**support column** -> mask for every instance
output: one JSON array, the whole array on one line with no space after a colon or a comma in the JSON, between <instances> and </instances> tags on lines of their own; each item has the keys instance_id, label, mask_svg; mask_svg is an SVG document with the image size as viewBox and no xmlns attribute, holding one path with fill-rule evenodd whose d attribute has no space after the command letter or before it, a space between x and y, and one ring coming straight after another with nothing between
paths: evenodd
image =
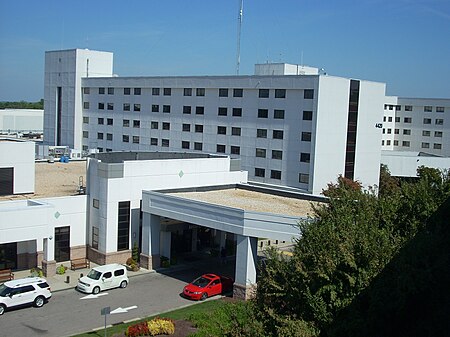
<instances>
[{"instance_id":1,"label":"support column","mask_svg":"<svg viewBox=\"0 0 450 337\"><path fill-rule=\"evenodd\" d=\"M192 227L192 235L191 250L192 252L196 252L197 250L198 231L198 230L197 226L196 228L195 226L193 229Z\"/></svg>"},{"instance_id":2,"label":"support column","mask_svg":"<svg viewBox=\"0 0 450 337\"><path fill-rule=\"evenodd\" d=\"M144 212L142 221L142 243L141 256L140 263L143 268L150 269L160 268L160 232L161 230L160 217L155 215Z\"/></svg>"},{"instance_id":3,"label":"support column","mask_svg":"<svg viewBox=\"0 0 450 337\"><path fill-rule=\"evenodd\" d=\"M239 235L237 235L236 269L235 282L233 292L233 297L247 300L253 297L256 286L256 276L257 254L257 238Z\"/></svg>"},{"instance_id":4,"label":"support column","mask_svg":"<svg viewBox=\"0 0 450 337\"><path fill-rule=\"evenodd\" d=\"M56 275L56 262L54 259L54 244L53 237L48 237L50 238L44 238L44 242L43 246L44 250L42 265L43 272L46 277L52 276Z\"/></svg>"}]
</instances>

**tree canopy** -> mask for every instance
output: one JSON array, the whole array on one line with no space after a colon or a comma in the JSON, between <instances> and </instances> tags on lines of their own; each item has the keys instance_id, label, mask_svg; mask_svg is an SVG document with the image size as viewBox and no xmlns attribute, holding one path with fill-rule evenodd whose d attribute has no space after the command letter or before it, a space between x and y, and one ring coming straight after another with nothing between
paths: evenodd
<instances>
[{"instance_id":1,"label":"tree canopy","mask_svg":"<svg viewBox=\"0 0 450 337\"><path fill-rule=\"evenodd\" d=\"M44 101L42 98L40 101L36 102L25 102L27 101L11 102L6 101L4 102L0 102L0 109L44 109Z\"/></svg>"}]
</instances>

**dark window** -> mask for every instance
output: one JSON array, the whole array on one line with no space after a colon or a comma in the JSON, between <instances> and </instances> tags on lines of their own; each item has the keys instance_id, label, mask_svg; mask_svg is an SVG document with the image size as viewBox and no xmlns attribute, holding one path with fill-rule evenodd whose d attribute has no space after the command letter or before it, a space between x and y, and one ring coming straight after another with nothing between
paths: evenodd
<instances>
[{"instance_id":1,"label":"dark window","mask_svg":"<svg viewBox=\"0 0 450 337\"><path fill-rule=\"evenodd\" d=\"M233 97L243 97L243 89L233 89Z\"/></svg>"},{"instance_id":2,"label":"dark window","mask_svg":"<svg viewBox=\"0 0 450 337\"><path fill-rule=\"evenodd\" d=\"M156 96L160 95L160 88L152 88L152 95Z\"/></svg>"},{"instance_id":3,"label":"dark window","mask_svg":"<svg viewBox=\"0 0 450 337\"><path fill-rule=\"evenodd\" d=\"M410 117L404 117L404 123L412 123L412 118Z\"/></svg>"},{"instance_id":4,"label":"dark window","mask_svg":"<svg viewBox=\"0 0 450 337\"><path fill-rule=\"evenodd\" d=\"M305 89L304 92L304 99L314 99L314 89Z\"/></svg>"},{"instance_id":5,"label":"dark window","mask_svg":"<svg viewBox=\"0 0 450 337\"><path fill-rule=\"evenodd\" d=\"M182 148L184 149L188 149L190 148L190 144L189 141L182 141Z\"/></svg>"},{"instance_id":6,"label":"dark window","mask_svg":"<svg viewBox=\"0 0 450 337\"><path fill-rule=\"evenodd\" d=\"M114 88L108 88L108 95L114 95Z\"/></svg>"},{"instance_id":7,"label":"dark window","mask_svg":"<svg viewBox=\"0 0 450 337\"><path fill-rule=\"evenodd\" d=\"M98 132L97 135L97 139L102 140L103 138L103 133Z\"/></svg>"},{"instance_id":8,"label":"dark window","mask_svg":"<svg viewBox=\"0 0 450 337\"><path fill-rule=\"evenodd\" d=\"M186 132L190 132L190 124L183 124L182 127L182 131Z\"/></svg>"},{"instance_id":9,"label":"dark window","mask_svg":"<svg viewBox=\"0 0 450 337\"><path fill-rule=\"evenodd\" d=\"M112 272L105 272L102 277L102 278L107 279L112 277Z\"/></svg>"},{"instance_id":10,"label":"dark window","mask_svg":"<svg viewBox=\"0 0 450 337\"><path fill-rule=\"evenodd\" d=\"M122 141L128 143L129 141L129 135L123 135L122 137Z\"/></svg>"},{"instance_id":11,"label":"dark window","mask_svg":"<svg viewBox=\"0 0 450 337\"><path fill-rule=\"evenodd\" d=\"M265 177L265 169L261 168L255 168L255 176L260 177Z\"/></svg>"},{"instance_id":12,"label":"dark window","mask_svg":"<svg viewBox=\"0 0 450 337\"><path fill-rule=\"evenodd\" d=\"M169 139L162 139L162 147L169 147L169 143L170 145L169 140Z\"/></svg>"},{"instance_id":13,"label":"dark window","mask_svg":"<svg viewBox=\"0 0 450 337\"><path fill-rule=\"evenodd\" d=\"M276 179L281 180L281 171L275 170L271 170L271 177L272 179Z\"/></svg>"},{"instance_id":14,"label":"dark window","mask_svg":"<svg viewBox=\"0 0 450 337\"><path fill-rule=\"evenodd\" d=\"M108 118L107 121L107 125L112 126L113 124L113 119L112 118Z\"/></svg>"},{"instance_id":15,"label":"dark window","mask_svg":"<svg viewBox=\"0 0 450 337\"><path fill-rule=\"evenodd\" d=\"M118 203L118 220L117 247L117 251L128 250L129 248L129 238L130 216L130 201L124 201Z\"/></svg>"},{"instance_id":16,"label":"dark window","mask_svg":"<svg viewBox=\"0 0 450 337\"><path fill-rule=\"evenodd\" d=\"M424 106L424 112L432 112L432 106Z\"/></svg>"},{"instance_id":17,"label":"dark window","mask_svg":"<svg viewBox=\"0 0 450 337\"><path fill-rule=\"evenodd\" d=\"M123 106L123 110L126 111L130 111L130 104L128 103L124 103Z\"/></svg>"},{"instance_id":18,"label":"dark window","mask_svg":"<svg viewBox=\"0 0 450 337\"><path fill-rule=\"evenodd\" d=\"M431 124L431 118L424 118L423 120L423 124Z\"/></svg>"},{"instance_id":19,"label":"dark window","mask_svg":"<svg viewBox=\"0 0 450 337\"><path fill-rule=\"evenodd\" d=\"M201 151L202 149L202 143L198 142L194 142L194 150L196 150Z\"/></svg>"},{"instance_id":20,"label":"dark window","mask_svg":"<svg viewBox=\"0 0 450 337\"><path fill-rule=\"evenodd\" d=\"M134 111L138 111L137 112L141 111L141 105L139 104L134 104Z\"/></svg>"},{"instance_id":21,"label":"dark window","mask_svg":"<svg viewBox=\"0 0 450 337\"><path fill-rule=\"evenodd\" d=\"M196 124L195 127L195 132L198 133L203 133L203 125Z\"/></svg>"},{"instance_id":22,"label":"dark window","mask_svg":"<svg viewBox=\"0 0 450 337\"><path fill-rule=\"evenodd\" d=\"M171 96L171 88L164 88L163 91L163 95L166 96Z\"/></svg>"},{"instance_id":23,"label":"dark window","mask_svg":"<svg viewBox=\"0 0 450 337\"><path fill-rule=\"evenodd\" d=\"M310 153L301 153L300 156L300 162L310 163Z\"/></svg>"},{"instance_id":24,"label":"dark window","mask_svg":"<svg viewBox=\"0 0 450 337\"><path fill-rule=\"evenodd\" d=\"M204 107L202 106L197 106L196 109L196 114L199 115L203 115L204 113Z\"/></svg>"},{"instance_id":25,"label":"dark window","mask_svg":"<svg viewBox=\"0 0 450 337\"><path fill-rule=\"evenodd\" d=\"M134 88L134 95L141 95L141 88Z\"/></svg>"},{"instance_id":26,"label":"dark window","mask_svg":"<svg viewBox=\"0 0 450 337\"><path fill-rule=\"evenodd\" d=\"M158 121L151 121L151 129L158 129L159 126L158 123L159 125Z\"/></svg>"},{"instance_id":27,"label":"dark window","mask_svg":"<svg viewBox=\"0 0 450 337\"><path fill-rule=\"evenodd\" d=\"M103 125L104 123L104 118L98 118L98 125Z\"/></svg>"},{"instance_id":28,"label":"dark window","mask_svg":"<svg viewBox=\"0 0 450 337\"><path fill-rule=\"evenodd\" d=\"M272 150L272 159L275 159L282 160L282 151L278 150Z\"/></svg>"},{"instance_id":29,"label":"dark window","mask_svg":"<svg viewBox=\"0 0 450 337\"><path fill-rule=\"evenodd\" d=\"M57 262L67 261L70 260L70 226L66 226L64 227L59 227L55 228L54 255L56 263Z\"/></svg>"},{"instance_id":30,"label":"dark window","mask_svg":"<svg viewBox=\"0 0 450 337\"><path fill-rule=\"evenodd\" d=\"M219 107L218 110L218 115L221 116L227 116L227 108L225 107Z\"/></svg>"},{"instance_id":31,"label":"dark window","mask_svg":"<svg viewBox=\"0 0 450 337\"><path fill-rule=\"evenodd\" d=\"M311 132L302 132L301 139L303 141L305 141L310 142L311 140Z\"/></svg>"},{"instance_id":32,"label":"dark window","mask_svg":"<svg viewBox=\"0 0 450 337\"><path fill-rule=\"evenodd\" d=\"M112 103L107 103L107 110L114 110L114 104Z\"/></svg>"},{"instance_id":33,"label":"dark window","mask_svg":"<svg viewBox=\"0 0 450 337\"><path fill-rule=\"evenodd\" d=\"M196 91L196 96L205 96L205 88L197 88Z\"/></svg>"},{"instance_id":34,"label":"dark window","mask_svg":"<svg viewBox=\"0 0 450 337\"><path fill-rule=\"evenodd\" d=\"M191 114L191 106L183 106L183 114Z\"/></svg>"},{"instance_id":35,"label":"dark window","mask_svg":"<svg viewBox=\"0 0 450 337\"><path fill-rule=\"evenodd\" d=\"M256 157L265 158L266 158L266 149L258 148L256 148L256 154L255 152Z\"/></svg>"},{"instance_id":36,"label":"dark window","mask_svg":"<svg viewBox=\"0 0 450 337\"><path fill-rule=\"evenodd\" d=\"M283 130L273 130L273 139L283 139L283 132L284 134Z\"/></svg>"},{"instance_id":37,"label":"dark window","mask_svg":"<svg viewBox=\"0 0 450 337\"><path fill-rule=\"evenodd\" d=\"M98 109L100 110L104 110L104 103L98 103Z\"/></svg>"},{"instance_id":38,"label":"dark window","mask_svg":"<svg viewBox=\"0 0 450 337\"><path fill-rule=\"evenodd\" d=\"M228 89L224 88L220 88L219 91L219 97L228 97Z\"/></svg>"},{"instance_id":39,"label":"dark window","mask_svg":"<svg viewBox=\"0 0 450 337\"><path fill-rule=\"evenodd\" d=\"M183 95L186 96L192 96L192 88L184 88Z\"/></svg>"},{"instance_id":40,"label":"dark window","mask_svg":"<svg viewBox=\"0 0 450 337\"><path fill-rule=\"evenodd\" d=\"M225 135L226 133L226 127L224 126L218 126L217 129L217 134Z\"/></svg>"},{"instance_id":41,"label":"dark window","mask_svg":"<svg viewBox=\"0 0 450 337\"><path fill-rule=\"evenodd\" d=\"M267 138L267 129L257 129L257 138Z\"/></svg>"},{"instance_id":42,"label":"dark window","mask_svg":"<svg viewBox=\"0 0 450 337\"><path fill-rule=\"evenodd\" d=\"M136 128L140 128L140 121L138 120L133 120L133 127Z\"/></svg>"},{"instance_id":43,"label":"dark window","mask_svg":"<svg viewBox=\"0 0 450 337\"><path fill-rule=\"evenodd\" d=\"M89 109L90 105L89 102L83 102L83 109Z\"/></svg>"},{"instance_id":44,"label":"dark window","mask_svg":"<svg viewBox=\"0 0 450 337\"><path fill-rule=\"evenodd\" d=\"M159 105L155 104L153 104L152 107L152 112L159 112Z\"/></svg>"},{"instance_id":45,"label":"dark window","mask_svg":"<svg viewBox=\"0 0 450 337\"><path fill-rule=\"evenodd\" d=\"M98 90L99 94L105 94L105 88L99 88Z\"/></svg>"},{"instance_id":46,"label":"dark window","mask_svg":"<svg viewBox=\"0 0 450 337\"><path fill-rule=\"evenodd\" d=\"M303 111L303 120L312 120L312 111Z\"/></svg>"},{"instance_id":47,"label":"dark window","mask_svg":"<svg viewBox=\"0 0 450 337\"><path fill-rule=\"evenodd\" d=\"M83 90L83 94L90 94L90 88L88 87L84 87Z\"/></svg>"},{"instance_id":48,"label":"dark window","mask_svg":"<svg viewBox=\"0 0 450 337\"><path fill-rule=\"evenodd\" d=\"M131 91L131 88L124 88L124 95L130 95Z\"/></svg>"},{"instance_id":49,"label":"dark window","mask_svg":"<svg viewBox=\"0 0 450 337\"><path fill-rule=\"evenodd\" d=\"M299 183L301 183L308 184L309 182L309 174L307 174L299 173Z\"/></svg>"},{"instance_id":50,"label":"dark window","mask_svg":"<svg viewBox=\"0 0 450 337\"><path fill-rule=\"evenodd\" d=\"M170 123L168 122L163 122L162 125L162 129L165 130L170 130Z\"/></svg>"},{"instance_id":51,"label":"dark window","mask_svg":"<svg viewBox=\"0 0 450 337\"><path fill-rule=\"evenodd\" d=\"M156 138L151 138L150 140L150 144L154 146L157 146L158 144L158 139Z\"/></svg>"},{"instance_id":52,"label":"dark window","mask_svg":"<svg viewBox=\"0 0 450 337\"><path fill-rule=\"evenodd\" d=\"M284 89L275 89L275 98L285 98L286 96L286 90Z\"/></svg>"},{"instance_id":53,"label":"dark window","mask_svg":"<svg viewBox=\"0 0 450 337\"><path fill-rule=\"evenodd\" d=\"M274 110L274 119L284 119L285 111L283 110Z\"/></svg>"},{"instance_id":54,"label":"dark window","mask_svg":"<svg viewBox=\"0 0 450 337\"><path fill-rule=\"evenodd\" d=\"M259 98L269 98L269 89L259 89Z\"/></svg>"},{"instance_id":55,"label":"dark window","mask_svg":"<svg viewBox=\"0 0 450 337\"><path fill-rule=\"evenodd\" d=\"M163 113L170 113L171 108L170 105L163 105Z\"/></svg>"},{"instance_id":56,"label":"dark window","mask_svg":"<svg viewBox=\"0 0 450 337\"><path fill-rule=\"evenodd\" d=\"M3 167L5 168L0 168L0 195L10 195L14 194L14 168L12 167Z\"/></svg>"},{"instance_id":57,"label":"dark window","mask_svg":"<svg viewBox=\"0 0 450 337\"><path fill-rule=\"evenodd\" d=\"M109 133L107 133L107 139L108 141L112 141L113 139L113 134Z\"/></svg>"},{"instance_id":58,"label":"dark window","mask_svg":"<svg viewBox=\"0 0 450 337\"><path fill-rule=\"evenodd\" d=\"M132 140L133 142L133 144L139 144L140 140L140 137L138 136L133 136Z\"/></svg>"},{"instance_id":59,"label":"dark window","mask_svg":"<svg viewBox=\"0 0 450 337\"><path fill-rule=\"evenodd\" d=\"M233 108L232 112L232 116L241 117L242 115L242 108Z\"/></svg>"},{"instance_id":60,"label":"dark window","mask_svg":"<svg viewBox=\"0 0 450 337\"><path fill-rule=\"evenodd\" d=\"M240 154L240 147L238 146L231 146L231 154L241 155Z\"/></svg>"},{"instance_id":61,"label":"dark window","mask_svg":"<svg viewBox=\"0 0 450 337\"><path fill-rule=\"evenodd\" d=\"M258 118L268 118L268 109L258 109Z\"/></svg>"},{"instance_id":62,"label":"dark window","mask_svg":"<svg viewBox=\"0 0 450 337\"><path fill-rule=\"evenodd\" d=\"M114 276L120 276L124 275L124 269L119 269L114 271Z\"/></svg>"},{"instance_id":63,"label":"dark window","mask_svg":"<svg viewBox=\"0 0 450 337\"><path fill-rule=\"evenodd\" d=\"M412 111L413 109L413 107L409 105L405 105L405 111Z\"/></svg>"},{"instance_id":64,"label":"dark window","mask_svg":"<svg viewBox=\"0 0 450 337\"><path fill-rule=\"evenodd\" d=\"M123 127L129 127L129 120L128 119L124 119L123 122Z\"/></svg>"},{"instance_id":65,"label":"dark window","mask_svg":"<svg viewBox=\"0 0 450 337\"><path fill-rule=\"evenodd\" d=\"M235 136L241 136L241 128L237 127L232 127L232 135Z\"/></svg>"},{"instance_id":66,"label":"dark window","mask_svg":"<svg viewBox=\"0 0 450 337\"><path fill-rule=\"evenodd\" d=\"M216 147L216 152L221 153L225 153L226 146L221 144L217 144Z\"/></svg>"}]
</instances>

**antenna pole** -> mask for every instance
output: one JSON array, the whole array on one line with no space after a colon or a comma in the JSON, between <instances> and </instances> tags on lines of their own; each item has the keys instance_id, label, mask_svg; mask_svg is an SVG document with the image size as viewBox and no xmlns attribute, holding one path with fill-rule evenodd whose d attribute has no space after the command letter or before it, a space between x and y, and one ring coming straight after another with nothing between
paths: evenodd
<instances>
[{"instance_id":1,"label":"antenna pole","mask_svg":"<svg viewBox=\"0 0 450 337\"><path fill-rule=\"evenodd\" d=\"M240 8L238 18L238 23L237 42L237 50L236 69L236 75L239 75L240 57L240 50L241 30L242 25L243 9L243 0L240 0Z\"/></svg>"}]
</instances>

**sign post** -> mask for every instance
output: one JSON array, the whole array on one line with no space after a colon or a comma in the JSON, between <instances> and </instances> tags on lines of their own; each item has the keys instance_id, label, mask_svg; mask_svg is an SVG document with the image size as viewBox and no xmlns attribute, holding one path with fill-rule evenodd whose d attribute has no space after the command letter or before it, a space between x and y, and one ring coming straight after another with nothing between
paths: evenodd
<instances>
[{"instance_id":1,"label":"sign post","mask_svg":"<svg viewBox=\"0 0 450 337\"><path fill-rule=\"evenodd\" d=\"M106 337L106 333L107 319L107 315L110 314L110 307L108 306L109 307L105 307L101 309L101 315L104 315L105 317L105 325L104 336Z\"/></svg>"}]
</instances>

